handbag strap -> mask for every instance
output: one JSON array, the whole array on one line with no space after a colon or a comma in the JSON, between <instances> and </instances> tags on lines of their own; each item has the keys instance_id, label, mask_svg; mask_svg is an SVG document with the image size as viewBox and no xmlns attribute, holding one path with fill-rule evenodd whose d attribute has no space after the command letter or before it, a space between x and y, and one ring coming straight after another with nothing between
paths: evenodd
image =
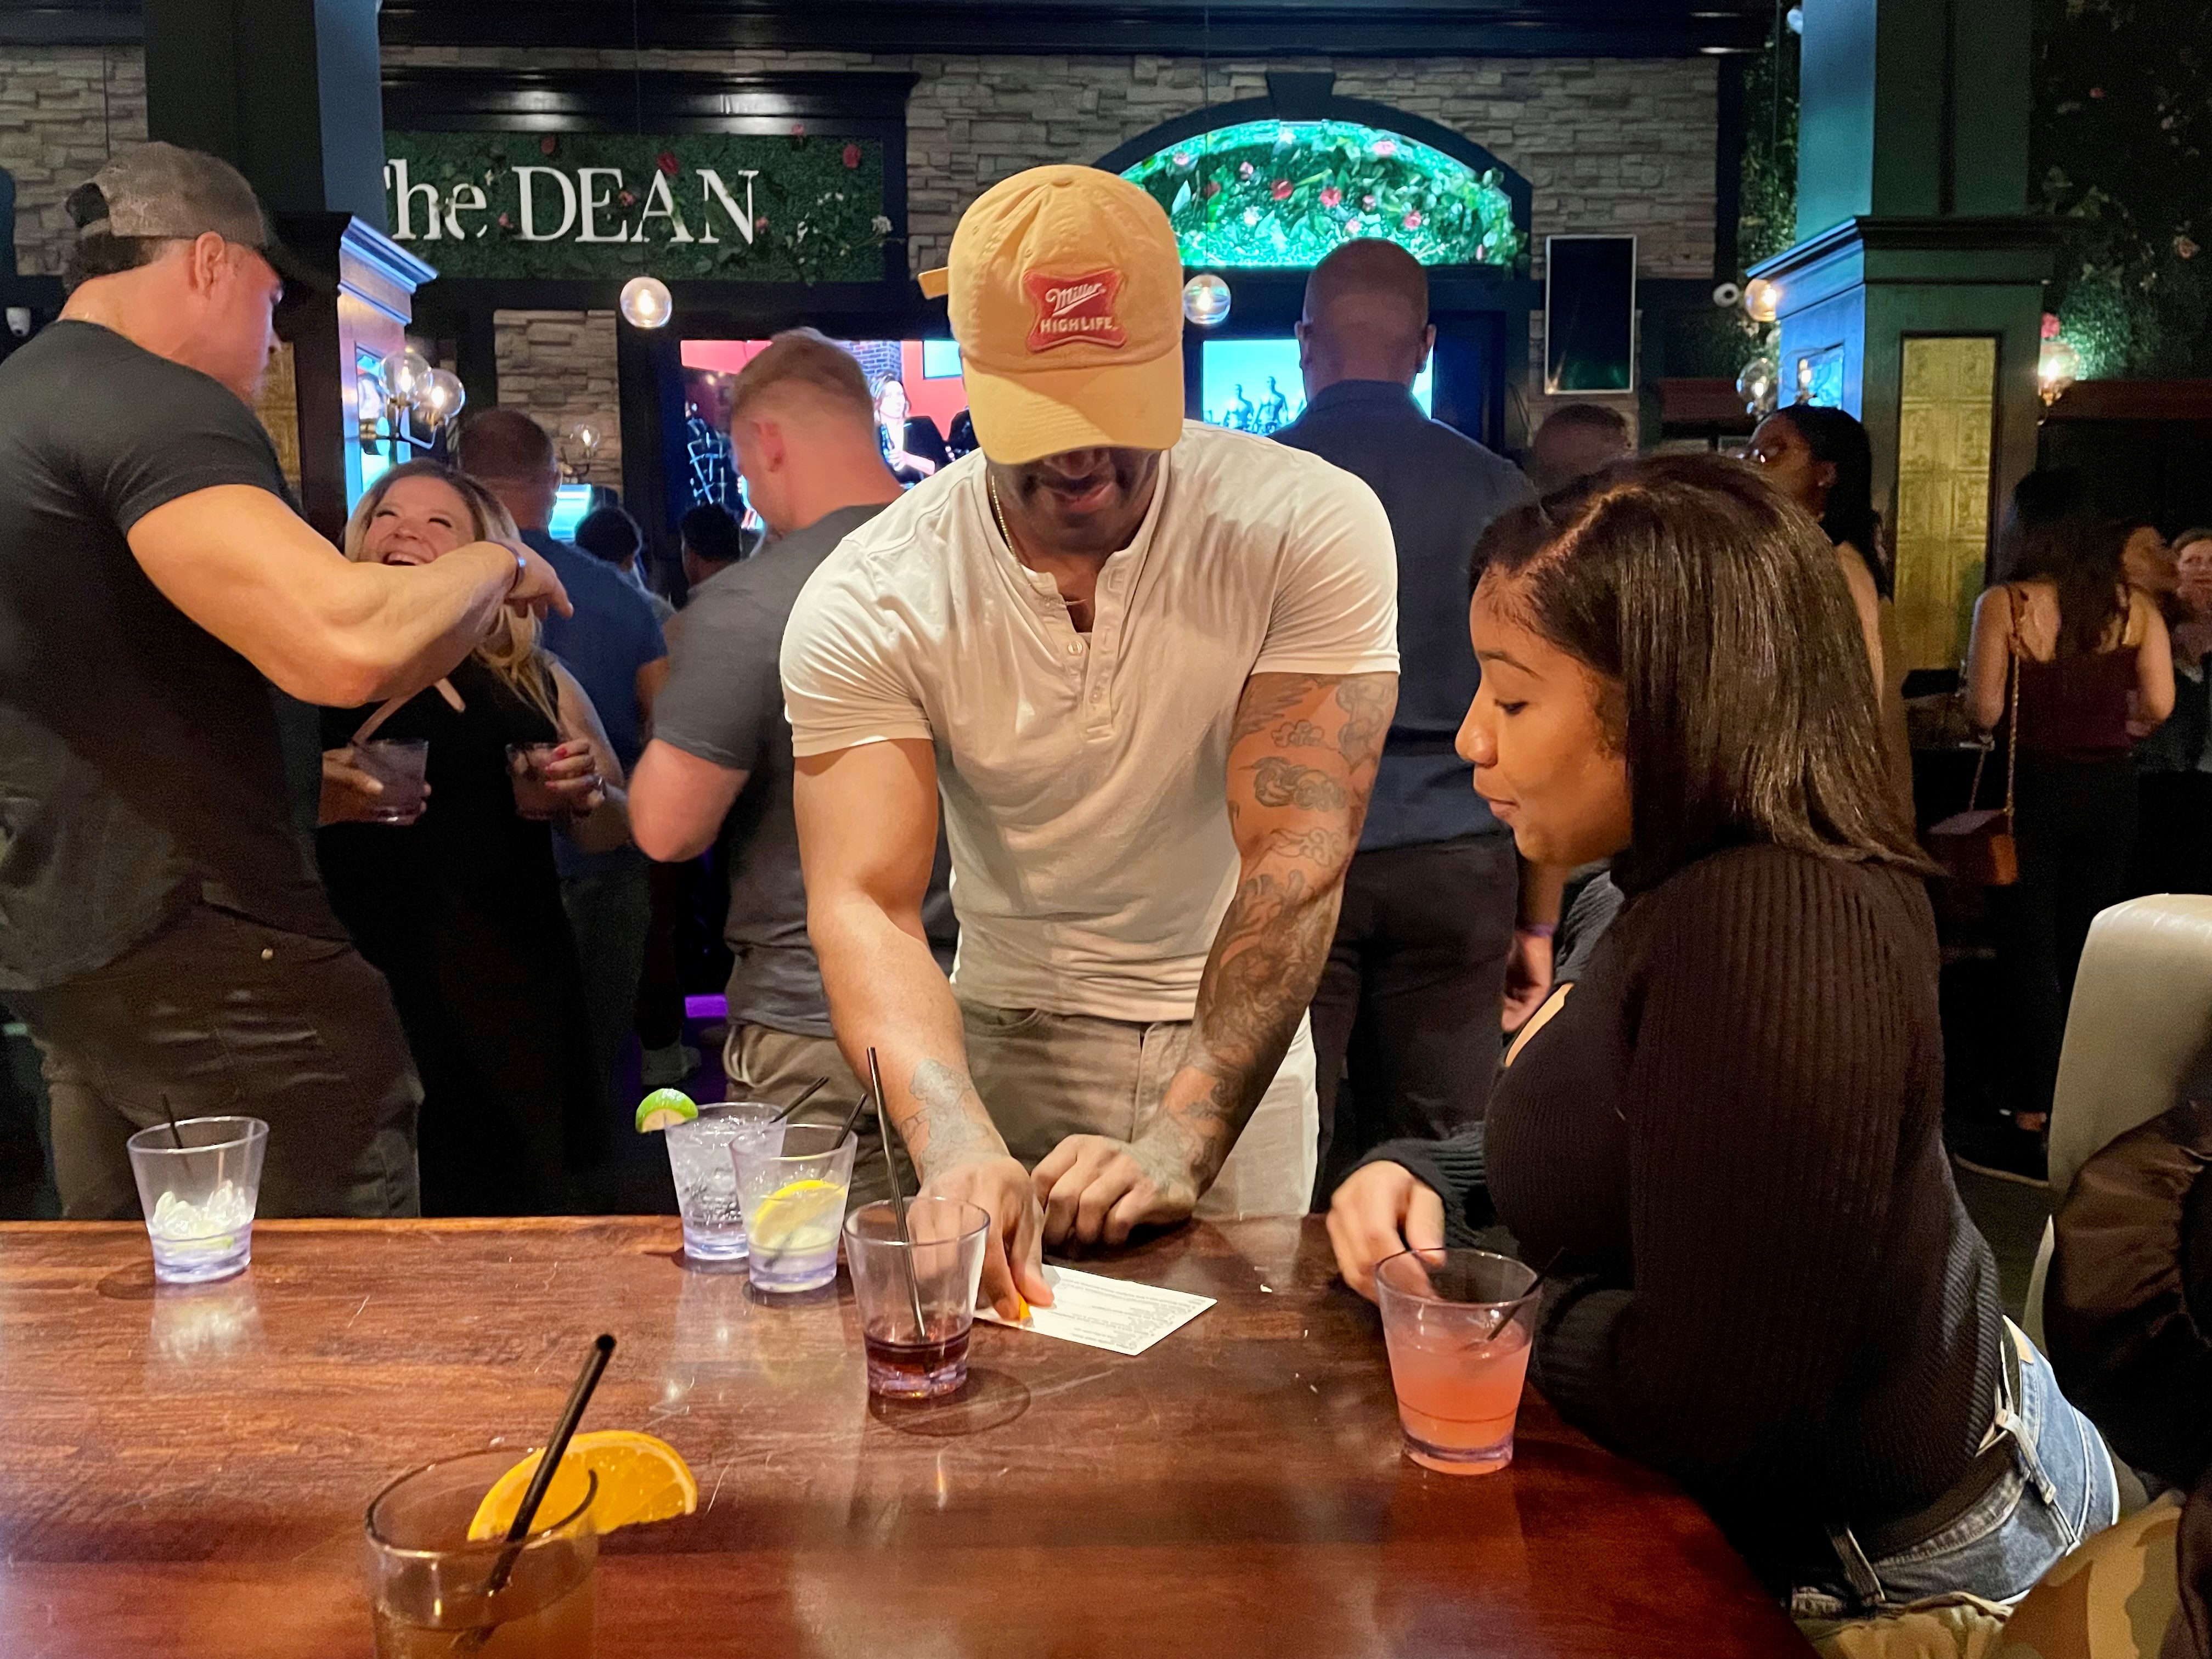
<instances>
[{"instance_id":1,"label":"handbag strap","mask_svg":"<svg viewBox=\"0 0 2212 1659\"><path fill-rule=\"evenodd\" d=\"M2004 811L2008 830L2014 823L2016 762L2020 745L2020 718L2021 672L2017 597L2008 585L2007 591L2010 625L2008 641L2010 680L2006 791Z\"/></svg>"}]
</instances>

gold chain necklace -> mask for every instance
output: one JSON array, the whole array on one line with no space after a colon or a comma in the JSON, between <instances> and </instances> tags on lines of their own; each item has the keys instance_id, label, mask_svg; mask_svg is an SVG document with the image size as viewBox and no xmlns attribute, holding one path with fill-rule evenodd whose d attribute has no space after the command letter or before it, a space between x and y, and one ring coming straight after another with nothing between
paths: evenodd
<instances>
[{"instance_id":1,"label":"gold chain necklace","mask_svg":"<svg viewBox=\"0 0 2212 1659\"><path fill-rule=\"evenodd\" d=\"M1010 552L1015 552L1014 544L994 480L987 471L987 491L993 515L998 528Z\"/></svg>"}]
</instances>

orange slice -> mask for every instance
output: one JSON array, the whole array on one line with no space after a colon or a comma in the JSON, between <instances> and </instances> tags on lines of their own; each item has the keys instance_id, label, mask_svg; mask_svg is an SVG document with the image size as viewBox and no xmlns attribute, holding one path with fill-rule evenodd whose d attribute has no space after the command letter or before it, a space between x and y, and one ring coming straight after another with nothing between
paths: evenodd
<instances>
[{"instance_id":1,"label":"orange slice","mask_svg":"<svg viewBox=\"0 0 2212 1659\"><path fill-rule=\"evenodd\" d=\"M597 1475L599 1485L592 1506L592 1529L602 1534L629 1525L663 1520L695 1512L698 1498L697 1482L682 1456L664 1441L636 1431L612 1430L574 1434L539 1508L535 1524L544 1526L571 1514L584 1499L588 1475ZM535 1449L501 1476L482 1499L467 1534L471 1541L502 1538L513 1524L543 1453Z\"/></svg>"}]
</instances>

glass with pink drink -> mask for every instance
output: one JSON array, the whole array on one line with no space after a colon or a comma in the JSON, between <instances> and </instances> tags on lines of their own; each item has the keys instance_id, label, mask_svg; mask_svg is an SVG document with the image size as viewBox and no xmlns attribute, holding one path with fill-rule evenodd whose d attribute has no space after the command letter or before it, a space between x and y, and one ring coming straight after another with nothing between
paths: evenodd
<instances>
[{"instance_id":1,"label":"glass with pink drink","mask_svg":"<svg viewBox=\"0 0 2212 1659\"><path fill-rule=\"evenodd\" d=\"M1453 1474L1485 1474L1504 1468L1512 1460L1514 1429L1533 1338L1537 1273L1521 1262L1485 1250L1443 1249L1406 1251L1379 1263L1375 1273L1407 1454L1423 1467Z\"/></svg>"}]
</instances>

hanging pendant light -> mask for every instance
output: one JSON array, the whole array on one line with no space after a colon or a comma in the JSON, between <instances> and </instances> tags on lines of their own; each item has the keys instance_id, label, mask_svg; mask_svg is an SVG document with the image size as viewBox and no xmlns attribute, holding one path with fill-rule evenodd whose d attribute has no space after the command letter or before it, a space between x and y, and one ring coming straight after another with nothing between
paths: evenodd
<instances>
[{"instance_id":1,"label":"hanging pendant light","mask_svg":"<svg viewBox=\"0 0 2212 1659\"><path fill-rule=\"evenodd\" d=\"M629 280L620 292L619 305L622 314L632 325L642 329L657 329L665 325L673 315L672 296L665 282L650 276L640 276Z\"/></svg>"}]
</instances>

